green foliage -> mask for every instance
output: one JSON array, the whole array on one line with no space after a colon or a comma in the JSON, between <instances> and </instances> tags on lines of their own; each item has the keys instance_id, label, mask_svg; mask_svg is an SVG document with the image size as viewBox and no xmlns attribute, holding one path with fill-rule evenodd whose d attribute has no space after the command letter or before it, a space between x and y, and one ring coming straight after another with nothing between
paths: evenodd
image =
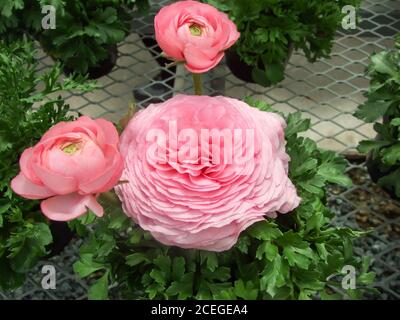
<instances>
[{"instance_id":1,"label":"green foliage","mask_svg":"<svg viewBox=\"0 0 400 320\"><path fill-rule=\"evenodd\" d=\"M339 183L347 186L351 181L343 174L347 163L332 152L319 150L313 140L299 137L299 133L307 130L310 125L308 120L301 119L300 113L294 113L287 118L288 125L286 130L287 150L291 157L290 170L290 177L295 184L302 199L301 205L292 213L263 221L255 224L242 233L236 245L229 251L218 253L164 246L153 239L149 233L145 231L125 216L121 209L118 199L109 194L101 199L107 213L101 220L96 218L94 231L80 249L81 259L73 265L80 276L99 279L89 291L90 298L106 297L105 284L119 284L118 290L124 298L137 299L308 299L319 296L324 299L342 298L332 294L331 287L341 285L340 280L327 280L332 276L340 276L343 265L353 265L357 270L357 294L373 281L374 274L368 272L368 261L364 263L352 256L352 240L364 234L347 228L331 226L332 213L326 207L325 190L328 183ZM250 104L264 111L271 111L271 107L264 103L247 100Z\"/></svg>"},{"instance_id":2,"label":"green foliage","mask_svg":"<svg viewBox=\"0 0 400 320\"><path fill-rule=\"evenodd\" d=\"M335 33L341 23L344 16L341 9L346 5L354 5L357 9L362 0L327 0L323 1L317 0L234 0L203 0L208 3L227 13L236 24L241 36L234 48L244 62L253 68L253 80L262 85L267 86L278 83L284 79L285 64L289 57L291 47L303 50L308 60L313 62L322 57L329 57Z\"/></svg>"},{"instance_id":3,"label":"green foliage","mask_svg":"<svg viewBox=\"0 0 400 320\"><path fill-rule=\"evenodd\" d=\"M97 66L100 61L105 60L108 56L107 49L109 45L116 44L124 39L130 28L131 17L129 10L136 6L143 11L148 7L148 0L88 0L84 1L78 0L53 0L49 1L39 0L5 0L0 3L0 35L11 41L19 38L25 33L40 41L46 52L55 59L61 61L64 66L80 74L86 74L89 68ZM56 10L56 28L46 30L42 29L42 20L45 15L41 13L43 5L53 5Z\"/></svg>"},{"instance_id":4,"label":"green foliage","mask_svg":"<svg viewBox=\"0 0 400 320\"><path fill-rule=\"evenodd\" d=\"M400 91L400 33L396 39L396 46L394 50L390 51L385 51L372 55L370 64L367 71L367 75L371 78L370 88L366 94L367 101L358 107L355 116L367 122L375 122L374 129L377 133L377 139L363 141L358 145L358 150L363 153L370 153L372 161L375 163L382 176L378 181L378 184L394 192L400 198ZM383 117L383 122L377 122Z\"/></svg>"},{"instance_id":5,"label":"green foliage","mask_svg":"<svg viewBox=\"0 0 400 320\"><path fill-rule=\"evenodd\" d=\"M19 172L18 160L23 150L35 144L50 127L58 122L73 119L67 114L68 108L61 97L48 98L61 90L78 89L89 90L94 86L90 83L85 85L79 84L84 79L59 81L60 69L58 65L40 76L36 74L37 63L35 57L35 53L32 43L24 41L7 45L0 40L0 185L0 289L5 290L15 288L22 284L25 273L36 263L38 259L46 254L46 246L51 243L52 239L48 223L41 214L38 201L26 200L21 198L13 193L10 187L10 182ZM38 92L37 87L43 88Z\"/></svg>"}]
</instances>

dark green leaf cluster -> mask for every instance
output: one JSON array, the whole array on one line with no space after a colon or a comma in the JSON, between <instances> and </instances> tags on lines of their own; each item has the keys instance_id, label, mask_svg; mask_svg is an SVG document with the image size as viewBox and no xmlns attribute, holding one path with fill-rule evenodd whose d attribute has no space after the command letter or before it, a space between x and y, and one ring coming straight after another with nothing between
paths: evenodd
<instances>
[{"instance_id":1,"label":"dark green leaf cluster","mask_svg":"<svg viewBox=\"0 0 400 320\"><path fill-rule=\"evenodd\" d=\"M48 5L54 6L57 11L61 10L65 4L66 0L2 0L0 3L0 38L5 41L10 42L21 39L22 36L27 34L32 35L36 32L41 30L42 27L41 22L44 16L41 12L41 6Z\"/></svg>"},{"instance_id":2,"label":"dark green leaf cluster","mask_svg":"<svg viewBox=\"0 0 400 320\"><path fill-rule=\"evenodd\" d=\"M55 59L60 60L64 66L81 74L86 74L89 68L97 66L99 62L107 58L107 46L123 41L130 28L131 16L128 10L137 5L142 11L148 7L148 0L88 0L84 1L78 0L53 0L49 1L39 0L2 0L0 4L0 35L12 41L25 33L39 40L47 53ZM56 28L45 30L41 27L44 15L41 8L45 5L53 5L56 10Z\"/></svg>"},{"instance_id":3,"label":"dark green leaf cluster","mask_svg":"<svg viewBox=\"0 0 400 320\"><path fill-rule=\"evenodd\" d=\"M25 41L17 42L7 45L0 40L0 186L0 290L14 289L23 283L25 273L36 263L38 259L46 254L46 246L51 243L52 237L47 223L40 212L38 201L25 200L13 193L10 187L10 182L19 172L19 158L23 150L35 144L53 124L73 118L67 114L68 108L61 97L48 98L61 90L78 89L90 90L94 85L90 83L83 85L72 79L67 79L61 83L58 79L60 74L60 67L56 66L40 76L36 72L37 64L33 44Z\"/></svg>"},{"instance_id":4,"label":"dark green leaf cluster","mask_svg":"<svg viewBox=\"0 0 400 320\"><path fill-rule=\"evenodd\" d=\"M234 48L244 62L253 67L253 78L257 83L266 86L280 82L284 77L284 69L292 47L303 50L308 60L313 62L322 57L328 57L331 52L334 36L343 19L342 8L346 5L353 5L356 9L360 5L361 0L275 0L203 0L227 13L236 24L241 36Z\"/></svg>"},{"instance_id":5,"label":"dark green leaf cluster","mask_svg":"<svg viewBox=\"0 0 400 320\"><path fill-rule=\"evenodd\" d=\"M373 282L374 274L368 272L368 259L362 262L354 257L352 251L352 240L363 234L348 228L330 226L332 214L326 206L325 191L328 183L338 183L346 186L351 182L343 173L347 163L332 152L320 150L312 140L299 137L299 133L307 130L310 125L308 120L301 119L299 112L288 116L286 129L287 151L291 157L290 168L290 177L295 184L302 199L301 205L291 213L257 223L242 233L236 245L229 251L218 253L169 247L160 244L123 214L118 199L104 201L107 213L104 218L96 219L95 227L88 240L81 248L81 258L73 267L79 276L98 279L88 292L91 299L108 299L108 287L118 285L118 290L124 298L137 299L308 299L318 296L324 299L341 298L331 292L332 286L341 286L340 281L334 279L341 276L343 265L353 265L357 271L357 286L360 290L349 290L350 297L359 297L363 287ZM264 111L272 111L269 106L263 103L247 100L250 104Z\"/></svg>"},{"instance_id":6,"label":"dark green leaf cluster","mask_svg":"<svg viewBox=\"0 0 400 320\"><path fill-rule=\"evenodd\" d=\"M372 55L370 64L367 71L367 75L371 78L370 88L366 94L367 101L358 107L355 116L362 120L370 123L374 122L374 129L377 133L377 139L362 141L358 147L359 152L370 153L372 159L383 176L378 180L378 184L393 191L400 198L400 90L400 33L396 40L396 46L394 50L381 52L377 54ZM382 122L377 121L383 118Z\"/></svg>"}]
</instances>

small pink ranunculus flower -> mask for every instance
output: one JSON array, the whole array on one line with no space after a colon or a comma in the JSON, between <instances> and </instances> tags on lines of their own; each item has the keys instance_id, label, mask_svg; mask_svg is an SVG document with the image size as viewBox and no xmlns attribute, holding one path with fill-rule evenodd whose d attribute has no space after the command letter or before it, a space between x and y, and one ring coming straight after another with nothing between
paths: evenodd
<instances>
[{"instance_id":1,"label":"small pink ranunculus flower","mask_svg":"<svg viewBox=\"0 0 400 320\"><path fill-rule=\"evenodd\" d=\"M88 208L98 216L103 216L103 207L96 201L97 194L108 191L114 187L120 178L123 168L123 160L118 150L119 138L118 132L112 123L103 119L92 120L87 116L83 116L72 122L60 122L48 130L36 145L25 150L20 159L20 167L21 171L11 182L12 189L22 197L30 199L47 199L41 202L41 210L49 219L59 221L69 221L86 213Z\"/></svg>"},{"instance_id":2,"label":"small pink ranunculus flower","mask_svg":"<svg viewBox=\"0 0 400 320\"><path fill-rule=\"evenodd\" d=\"M285 151L284 128L286 124L280 116L274 113L263 112L238 100L224 97L191 96L179 95L163 103L150 105L144 111L139 111L129 123L121 137L120 150L125 162L122 179L129 182L117 186L115 189L122 202L125 213L132 218L144 229L149 231L159 241L167 245L213 251L222 251L230 249L236 242L241 232L254 223L263 220L265 216L273 218L279 213L287 213L297 207L300 201L295 188L288 176L288 167L289 157Z\"/></svg>"},{"instance_id":3,"label":"small pink ranunculus flower","mask_svg":"<svg viewBox=\"0 0 400 320\"><path fill-rule=\"evenodd\" d=\"M190 72L197 73L204 73L216 66L224 56L224 51L233 45L238 39L240 35L235 24L230 20L226 14L219 11L211 5L205 4L195 1L179 1L162 8L155 18L155 33L157 42L166 55L177 61L185 61L185 66Z\"/></svg>"}]
</instances>

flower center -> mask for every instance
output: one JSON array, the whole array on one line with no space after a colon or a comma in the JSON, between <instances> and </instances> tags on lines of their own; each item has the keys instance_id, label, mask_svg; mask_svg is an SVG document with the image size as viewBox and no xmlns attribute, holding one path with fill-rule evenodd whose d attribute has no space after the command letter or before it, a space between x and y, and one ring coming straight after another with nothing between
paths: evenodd
<instances>
[{"instance_id":1,"label":"flower center","mask_svg":"<svg viewBox=\"0 0 400 320\"><path fill-rule=\"evenodd\" d=\"M189 28L191 35L196 36L201 36L202 34L202 27L199 25L195 23L194 23L190 25Z\"/></svg>"},{"instance_id":2,"label":"flower center","mask_svg":"<svg viewBox=\"0 0 400 320\"><path fill-rule=\"evenodd\" d=\"M72 143L68 144L62 147L61 149L64 153L69 154L74 154L79 148L79 147L78 143Z\"/></svg>"}]
</instances>

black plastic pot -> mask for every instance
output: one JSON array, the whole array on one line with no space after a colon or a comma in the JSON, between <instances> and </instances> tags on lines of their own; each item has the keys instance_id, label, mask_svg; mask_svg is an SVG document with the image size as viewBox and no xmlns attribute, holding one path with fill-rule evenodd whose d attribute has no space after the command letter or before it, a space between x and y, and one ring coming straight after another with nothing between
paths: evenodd
<instances>
[{"instance_id":1,"label":"black plastic pot","mask_svg":"<svg viewBox=\"0 0 400 320\"><path fill-rule=\"evenodd\" d=\"M49 226L53 238L53 242L46 248L50 253L47 257L48 258L55 256L62 252L63 250L73 238L75 234L68 226L69 225L65 222L51 221Z\"/></svg>"},{"instance_id":2,"label":"black plastic pot","mask_svg":"<svg viewBox=\"0 0 400 320\"><path fill-rule=\"evenodd\" d=\"M226 53L225 57L226 63L228 67L232 73L234 75L241 80L250 83L257 83L253 80L252 73L253 67L245 63L237 53L235 49L229 49ZM288 57L284 64L285 69L289 61L294 49L293 44L288 45Z\"/></svg>"},{"instance_id":3,"label":"black plastic pot","mask_svg":"<svg viewBox=\"0 0 400 320\"><path fill-rule=\"evenodd\" d=\"M226 63L233 75L243 81L250 83L255 83L255 82L252 77L252 71L253 67L250 66L243 61L241 59L237 52L231 49L227 51L225 57Z\"/></svg>"},{"instance_id":4,"label":"black plastic pot","mask_svg":"<svg viewBox=\"0 0 400 320\"><path fill-rule=\"evenodd\" d=\"M97 79L110 73L116 64L118 55L118 49L116 44L112 44L114 45L109 45L107 46L108 56L105 60L98 62L98 66L92 67L89 68L87 74L89 79ZM65 75L71 75L74 71L74 70L64 66L63 70Z\"/></svg>"}]
</instances>

